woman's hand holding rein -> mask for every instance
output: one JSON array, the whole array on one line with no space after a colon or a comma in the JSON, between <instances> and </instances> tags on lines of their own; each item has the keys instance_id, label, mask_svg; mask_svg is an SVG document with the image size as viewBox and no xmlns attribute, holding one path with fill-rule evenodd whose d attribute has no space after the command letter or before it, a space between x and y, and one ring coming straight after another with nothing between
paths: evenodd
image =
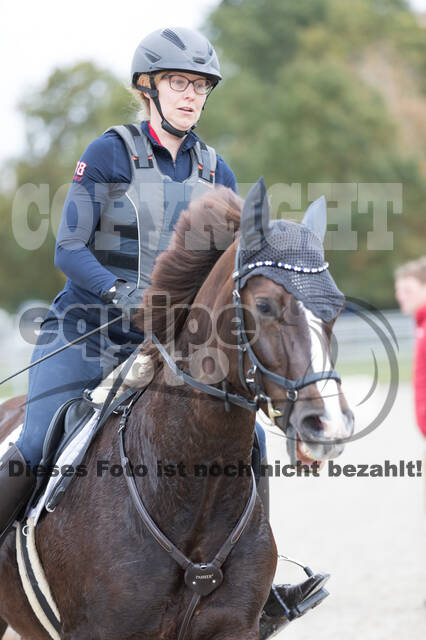
<instances>
[{"instance_id":1,"label":"woman's hand holding rein","mask_svg":"<svg viewBox=\"0 0 426 640\"><path fill-rule=\"evenodd\" d=\"M112 303L122 310L125 315L130 318L137 312L140 307L142 296L142 290L137 287L136 283L126 281L118 279L110 289L102 293L101 298L104 302Z\"/></svg>"}]
</instances>

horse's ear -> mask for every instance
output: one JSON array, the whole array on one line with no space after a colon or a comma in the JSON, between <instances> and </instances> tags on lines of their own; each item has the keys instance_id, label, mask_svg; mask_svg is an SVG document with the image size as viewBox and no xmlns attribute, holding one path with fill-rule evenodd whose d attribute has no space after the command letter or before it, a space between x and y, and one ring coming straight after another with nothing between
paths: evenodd
<instances>
[{"instance_id":1,"label":"horse's ear","mask_svg":"<svg viewBox=\"0 0 426 640\"><path fill-rule=\"evenodd\" d=\"M322 195L307 208L302 223L318 236L323 243L327 227L327 207L324 195Z\"/></svg>"},{"instance_id":2,"label":"horse's ear","mask_svg":"<svg viewBox=\"0 0 426 640\"><path fill-rule=\"evenodd\" d=\"M240 227L241 244L242 248L253 250L260 249L264 241L269 229L270 212L265 183L262 176L251 188L245 200L241 216Z\"/></svg>"}]
</instances>

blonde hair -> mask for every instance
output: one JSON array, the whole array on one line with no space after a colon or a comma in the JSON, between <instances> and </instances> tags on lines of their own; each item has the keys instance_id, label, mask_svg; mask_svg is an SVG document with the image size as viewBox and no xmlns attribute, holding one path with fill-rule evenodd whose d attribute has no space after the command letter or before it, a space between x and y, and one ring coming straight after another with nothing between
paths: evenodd
<instances>
[{"instance_id":1,"label":"blonde hair","mask_svg":"<svg viewBox=\"0 0 426 640\"><path fill-rule=\"evenodd\" d=\"M395 279L402 278L412 277L418 279L422 284L426 284L426 255L416 260L408 262L398 268L395 272Z\"/></svg>"},{"instance_id":2,"label":"blonde hair","mask_svg":"<svg viewBox=\"0 0 426 640\"><path fill-rule=\"evenodd\" d=\"M131 86L129 90L136 102L136 107L139 109L137 113L137 118L142 121L150 121L150 102L146 94ZM150 82L149 75L141 72L136 83L142 86L150 87ZM168 73L168 70L154 74L154 80L156 87L159 81Z\"/></svg>"}]
</instances>

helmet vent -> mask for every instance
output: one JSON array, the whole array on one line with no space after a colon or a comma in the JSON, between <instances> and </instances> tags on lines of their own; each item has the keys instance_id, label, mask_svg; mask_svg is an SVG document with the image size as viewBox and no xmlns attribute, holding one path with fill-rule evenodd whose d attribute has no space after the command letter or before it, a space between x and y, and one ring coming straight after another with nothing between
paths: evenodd
<instances>
[{"instance_id":1,"label":"helmet vent","mask_svg":"<svg viewBox=\"0 0 426 640\"><path fill-rule=\"evenodd\" d=\"M160 60L160 56L154 53L153 53L146 51L145 54L146 57L150 62L155 63L159 61Z\"/></svg>"},{"instance_id":2,"label":"helmet vent","mask_svg":"<svg viewBox=\"0 0 426 640\"><path fill-rule=\"evenodd\" d=\"M176 46L182 50L186 50L186 46L180 38L175 32L170 29L164 29L161 34L162 36L170 41Z\"/></svg>"},{"instance_id":3,"label":"helmet vent","mask_svg":"<svg viewBox=\"0 0 426 640\"><path fill-rule=\"evenodd\" d=\"M195 63L200 64L204 64L206 63L206 59L201 57L193 57L192 59Z\"/></svg>"}]
</instances>

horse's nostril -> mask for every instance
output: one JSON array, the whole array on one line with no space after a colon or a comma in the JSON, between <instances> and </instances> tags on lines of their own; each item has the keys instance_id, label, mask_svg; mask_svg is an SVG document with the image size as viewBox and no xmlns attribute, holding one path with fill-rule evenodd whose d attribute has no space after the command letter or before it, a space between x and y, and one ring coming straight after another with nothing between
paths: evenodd
<instances>
[{"instance_id":1,"label":"horse's nostril","mask_svg":"<svg viewBox=\"0 0 426 640\"><path fill-rule=\"evenodd\" d=\"M305 416L303 419L303 427L309 430L310 431L321 431L323 428L323 426L320 415L312 414L314 415Z\"/></svg>"}]
</instances>

